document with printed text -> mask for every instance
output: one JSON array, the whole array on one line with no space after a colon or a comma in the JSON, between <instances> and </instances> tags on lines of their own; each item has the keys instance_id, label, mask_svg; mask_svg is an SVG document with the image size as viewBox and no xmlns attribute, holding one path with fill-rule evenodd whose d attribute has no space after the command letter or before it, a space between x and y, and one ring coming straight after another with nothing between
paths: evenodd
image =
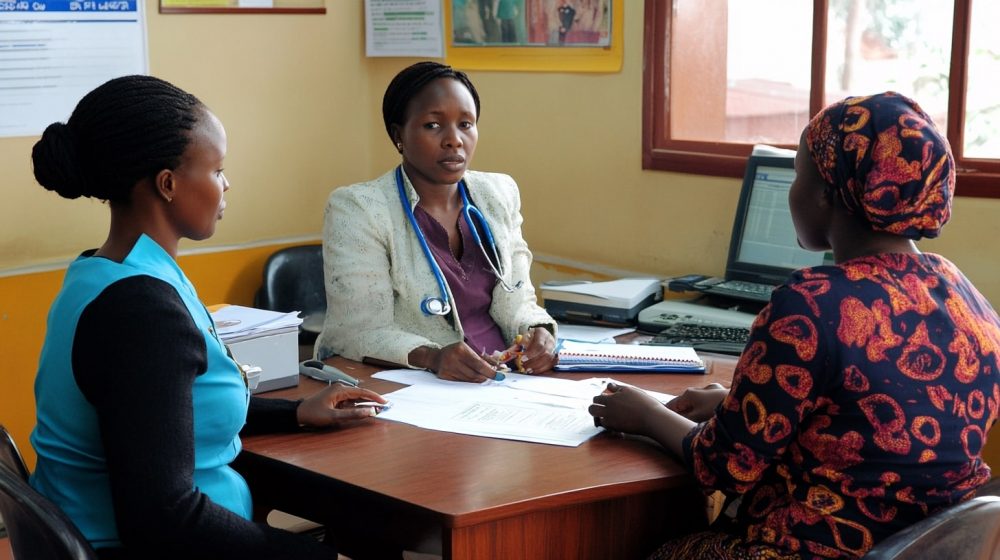
<instances>
[{"instance_id":1,"label":"document with printed text","mask_svg":"<svg viewBox=\"0 0 1000 560\"><path fill-rule=\"evenodd\" d=\"M610 378L593 378L579 381L511 373L502 381L490 381L480 384L440 380L430 372L418 370L390 370L377 373L373 377L407 384L411 386L383 395L392 402L392 407L379 414L378 418L406 423L428 429L479 436L575 447L604 430L594 426L593 419L587 411L593 397L603 391ZM673 397L662 393L648 392L663 403Z\"/></svg>"}]
</instances>

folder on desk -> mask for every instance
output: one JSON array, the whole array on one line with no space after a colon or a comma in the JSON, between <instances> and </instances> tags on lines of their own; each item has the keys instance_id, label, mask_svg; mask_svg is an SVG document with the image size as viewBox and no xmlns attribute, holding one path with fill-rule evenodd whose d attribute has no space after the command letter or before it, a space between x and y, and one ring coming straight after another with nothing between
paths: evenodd
<instances>
[{"instance_id":1,"label":"folder on desk","mask_svg":"<svg viewBox=\"0 0 1000 560\"><path fill-rule=\"evenodd\" d=\"M639 311L663 298L661 280L654 278L625 278L606 282L550 282L541 284L541 293L546 311L556 320L586 324L629 326L635 325Z\"/></svg>"},{"instance_id":2,"label":"folder on desk","mask_svg":"<svg viewBox=\"0 0 1000 560\"><path fill-rule=\"evenodd\" d=\"M211 313L220 340L227 345L238 363L262 368L256 386L251 386L254 393L258 393L297 385L299 377L298 366L298 326L302 321L297 312L285 313L233 305L226 305Z\"/></svg>"},{"instance_id":3,"label":"folder on desk","mask_svg":"<svg viewBox=\"0 0 1000 560\"><path fill-rule=\"evenodd\" d=\"M621 344L603 344L583 343L572 341L563 341L560 345L558 354L559 361L555 368L558 371L598 371L704 373L706 368L704 362L691 347L677 346L660 346Z\"/></svg>"}]
</instances>

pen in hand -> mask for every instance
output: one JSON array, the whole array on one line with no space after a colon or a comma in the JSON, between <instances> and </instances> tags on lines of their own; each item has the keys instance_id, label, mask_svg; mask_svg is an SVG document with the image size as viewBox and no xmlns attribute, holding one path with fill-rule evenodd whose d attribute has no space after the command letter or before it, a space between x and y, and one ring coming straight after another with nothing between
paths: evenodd
<instances>
[{"instance_id":1,"label":"pen in hand","mask_svg":"<svg viewBox=\"0 0 1000 560\"><path fill-rule=\"evenodd\" d=\"M525 348L522 342L524 338L522 334L517 334L512 345L501 353L497 359L499 363L505 364L514 359L516 368L519 373L525 373L525 369L522 363L523 354L525 350Z\"/></svg>"},{"instance_id":2,"label":"pen in hand","mask_svg":"<svg viewBox=\"0 0 1000 560\"><path fill-rule=\"evenodd\" d=\"M370 407L373 412L373 416L391 408L392 404L391 402L381 403L373 401L365 401L361 402L358 402L353 405L356 407Z\"/></svg>"},{"instance_id":3,"label":"pen in hand","mask_svg":"<svg viewBox=\"0 0 1000 560\"><path fill-rule=\"evenodd\" d=\"M504 354L496 350L492 355L487 355L484 348L479 356L494 368L494 375L492 379L495 381L503 381L506 377L504 371L509 371L509 368L505 364L502 358Z\"/></svg>"}]
</instances>

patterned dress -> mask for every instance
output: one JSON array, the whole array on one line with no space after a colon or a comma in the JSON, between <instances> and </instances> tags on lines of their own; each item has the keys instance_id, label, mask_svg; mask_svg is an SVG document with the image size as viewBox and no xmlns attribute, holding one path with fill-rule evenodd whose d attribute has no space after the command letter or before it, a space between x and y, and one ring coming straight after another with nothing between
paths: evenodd
<instances>
[{"instance_id":1,"label":"patterned dress","mask_svg":"<svg viewBox=\"0 0 1000 560\"><path fill-rule=\"evenodd\" d=\"M987 432L997 418L1000 389L997 371L1000 342L1000 319L987 301L950 261L933 254L887 254L859 258L837 265L800 270L775 293L754 324L749 342L735 371L732 389L710 420L694 429L685 440L686 459L704 489L743 494L735 536L702 534L671 542L658 552L659 557L773 558L788 555L816 558L850 558L863 556L876 542L940 509L970 498L991 476L981 456Z\"/></svg>"}]
</instances>

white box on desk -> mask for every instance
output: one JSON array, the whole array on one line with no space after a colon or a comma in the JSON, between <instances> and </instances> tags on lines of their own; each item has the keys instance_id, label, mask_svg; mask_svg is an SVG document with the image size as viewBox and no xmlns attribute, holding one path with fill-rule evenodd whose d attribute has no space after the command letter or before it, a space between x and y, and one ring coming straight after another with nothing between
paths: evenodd
<instances>
[{"instance_id":1,"label":"white box on desk","mask_svg":"<svg viewBox=\"0 0 1000 560\"><path fill-rule=\"evenodd\" d=\"M299 376L298 365L298 328L294 327L256 336L242 337L226 343L238 363L261 368L260 378L256 388L252 390L254 394L298 385Z\"/></svg>"}]
</instances>

